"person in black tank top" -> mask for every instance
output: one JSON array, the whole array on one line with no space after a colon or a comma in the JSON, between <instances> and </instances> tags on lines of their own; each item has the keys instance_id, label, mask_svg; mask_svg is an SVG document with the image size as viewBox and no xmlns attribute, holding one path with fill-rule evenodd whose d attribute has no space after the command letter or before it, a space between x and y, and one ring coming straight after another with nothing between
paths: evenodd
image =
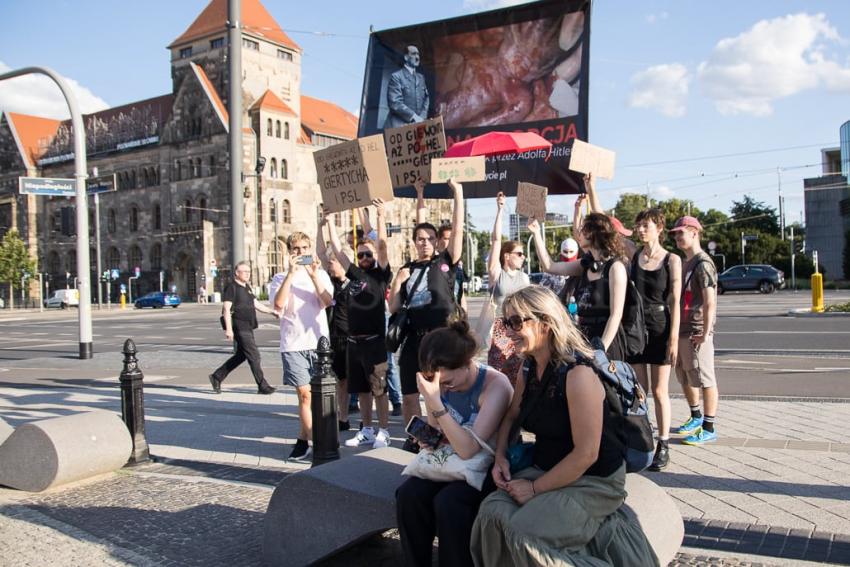
<instances>
[{"instance_id":1,"label":"person in black tank top","mask_svg":"<svg viewBox=\"0 0 850 567\"><path fill-rule=\"evenodd\" d=\"M669 378L678 350L679 322L680 318L679 299L681 284L681 262L680 257L665 250L659 241L664 232L665 219L662 210L655 208L641 211L635 219L635 230L644 246L633 256L629 274L643 300L645 322L647 330L647 341L644 351L628 360L633 366L641 384L646 391L652 391L658 435L656 451L650 470L659 471L665 468L669 461L669 435L671 423L671 410L669 394Z\"/></svg>"}]
</instances>

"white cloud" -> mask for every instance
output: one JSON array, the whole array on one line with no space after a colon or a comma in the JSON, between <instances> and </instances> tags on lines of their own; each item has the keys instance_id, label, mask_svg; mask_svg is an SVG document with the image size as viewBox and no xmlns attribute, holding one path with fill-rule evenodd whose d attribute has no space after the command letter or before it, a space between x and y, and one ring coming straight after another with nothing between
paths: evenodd
<instances>
[{"instance_id":1,"label":"white cloud","mask_svg":"<svg viewBox=\"0 0 850 567\"><path fill-rule=\"evenodd\" d=\"M735 37L720 40L707 60L699 65L697 73L703 92L712 100L720 114L748 114L765 117L773 113L773 101L807 90L821 87L838 92L850 92L850 64L843 65L828 56L825 50L831 45L842 46L842 41L837 31L822 14L813 15L801 13L758 22L747 31Z\"/></svg>"},{"instance_id":2,"label":"white cloud","mask_svg":"<svg viewBox=\"0 0 850 567\"><path fill-rule=\"evenodd\" d=\"M673 63L654 66L634 74L631 79L632 90L627 102L630 107L652 109L670 117L680 117L685 114L690 78L686 67L678 63Z\"/></svg>"},{"instance_id":3,"label":"white cloud","mask_svg":"<svg viewBox=\"0 0 850 567\"><path fill-rule=\"evenodd\" d=\"M672 198L676 196L673 190L669 186L663 185L651 185L650 188L650 195L652 199L659 200L667 200Z\"/></svg>"},{"instance_id":4,"label":"white cloud","mask_svg":"<svg viewBox=\"0 0 850 567\"><path fill-rule=\"evenodd\" d=\"M463 8L472 11L484 11L507 7L529 2L531 0L463 0Z\"/></svg>"},{"instance_id":5,"label":"white cloud","mask_svg":"<svg viewBox=\"0 0 850 567\"><path fill-rule=\"evenodd\" d=\"M663 11L658 14L650 14L645 17L646 22L651 25L659 21L666 20L669 16L669 12Z\"/></svg>"},{"instance_id":6,"label":"white cloud","mask_svg":"<svg viewBox=\"0 0 850 567\"><path fill-rule=\"evenodd\" d=\"M57 85L48 77L41 75L27 75L0 82L0 111L8 111L58 119L65 119L70 117L67 105L63 96ZM75 95L79 106L82 113L91 113L110 107L106 102L73 79L63 77ZM0 74L13 70L0 60Z\"/></svg>"}]
</instances>

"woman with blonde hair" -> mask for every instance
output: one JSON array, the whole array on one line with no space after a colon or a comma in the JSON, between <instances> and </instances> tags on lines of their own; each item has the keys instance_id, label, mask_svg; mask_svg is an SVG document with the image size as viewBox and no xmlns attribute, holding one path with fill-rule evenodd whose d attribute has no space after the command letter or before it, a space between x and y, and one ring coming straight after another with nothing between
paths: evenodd
<instances>
[{"instance_id":1,"label":"woman with blonde hair","mask_svg":"<svg viewBox=\"0 0 850 567\"><path fill-rule=\"evenodd\" d=\"M657 565L658 561L639 526L619 510L626 497L624 451L619 424L609 405L606 390L590 363L593 355L590 345L571 321L554 292L533 284L507 297L503 306L506 324L514 336L517 352L528 360L518 378L510 407L499 428L495 461L492 476L498 489L483 501L473 529L471 545L474 563L479 566L536 565L598 565L588 555L616 565L615 557L630 556L632 565ZM536 439L531 447L531 465L512 472L506 455L512 434L520 428L534 434Z\"/></svg>"}]
</instances>

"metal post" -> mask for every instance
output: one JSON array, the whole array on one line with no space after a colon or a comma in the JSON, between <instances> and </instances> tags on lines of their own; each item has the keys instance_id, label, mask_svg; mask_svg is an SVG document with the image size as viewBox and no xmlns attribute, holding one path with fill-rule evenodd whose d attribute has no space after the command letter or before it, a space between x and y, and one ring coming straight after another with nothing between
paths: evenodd
<instances>
[{"instance_id":1,"label":"metal post","mask_svg":"<svg viewBox=\"0 0 850 567\"><path fill-rule=\"evenodd\" d=\"M794 233L794 229L793 224L790 228L790 259L791 267L792 285L792 289L796 291L796 284L795 261L795 252Z\"/></svg>"},{"instance_id":2,"label":"metal post","mask_svg":"<svg viewBox=\"0 0 850 567\"><path fill-rule=\"evenodd\" d=\"M85 180L87 176L86 157L85 128L76 98L64 79L52 70L44 67L27 67L0 75L0 81L30 74L44 74L55 82L64 96L70 112L73 132L76 190L75 194L76 204L76 219L77 231L76 244L77 272L80 276L78 317L79 315L79 359L90 359L93 353L92 334L90 281L90 266L88 234L88 217Z\"/></svg>"},{"instance_id":3,"label":"metal post","mask_svg":"<svg viewBox=\"0 0 850 567\"><path fill-rule=\"evenodd\" d=\"M102 292L103 285L100 281L102 270L101 260L102 256L101 249L101 235L100 220L99 197L99 193L94 193L95 221L96 253L96 272L98 279L97 289L98 303L98 308L101 309L103 301Z\"/></svg>"},{"instance_id":4,"label":"metal post","mask_svg":"<svg viewBox=\"0 0 850 567\"><path fill-rule=\"evenodd\" d=\"M784 228L784 199L782 195L781 178L781 168L777 166L778 190L779 214L779 220L780 236L783 241L785 239Z\"/></svg>"},{"instance_id":5,"label":"metal post","mask_svg":"<svg viewBox=\"0 0 850 567\"><path fill-rule=\"evenodd\" d=\"M745 264L745 252L746 242L744 238L744 232L741 232L741 264Z\"/></svg>"},{"instance_id":6,"label":"metal post","mask_svg":"<svg viewBox=\"0 0 850 567\"><path fill-rule=\"evenodd\" d=\"M320 337L316 353L318 360L314 368L311 383L311 409L313 425L313 466L339 459L339 437L337 411L336 380L331 369L333 353L330 347L330 343L328 337Z\"/></svg>"},{"instance_id":7,"label":"metal post","mask_svg":"<svg viewBox=\"0 0 850 567\"><path fill-rule=\"evenodd\" d=\"M244 260L244 206L242 184L242 81L241 58L242 39L241 32L241 0L228 0L229 40L228 66L229 74L229 92L228 101L229 123L229 151L231 214L231 267L239 262Z\"/></svg>"},{"instance_id":8,"label":"metal post","mask_svg":"<svg viewBox=\"0 0 850 567\"><path fill-rule=\"evenodd\" d=\"M124 356L123 369L119 377L121 390L122 412L122 418L128 428L133 444L133 449L127 464L133 465L151 460L145 434L145 426L143 388L143 374L139 368L136 356L136 346L131 339L127 339L124 344L123 351Z\"/></svg>"},{"instance_id":9,"label":"metal post","mask_svg":"<svg viewBox=\"0 0 850 567\"><path fill-rule=\"evenodd\" d=\"M39 282L39 312L43 312L44 307L43 282L43 275L40 271L38 274Z\"/></svg>"}]
</instances>

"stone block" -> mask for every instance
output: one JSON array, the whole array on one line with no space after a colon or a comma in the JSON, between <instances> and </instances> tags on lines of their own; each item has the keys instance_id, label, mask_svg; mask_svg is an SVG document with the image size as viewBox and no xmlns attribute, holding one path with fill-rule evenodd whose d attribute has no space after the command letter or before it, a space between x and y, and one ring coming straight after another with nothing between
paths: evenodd
<instances>
[{"instance_id":1,"label":"stone block","mask_svg":"<svg viewBox=\"0 0 850 567\"><path fill-rule=\"evenodd\" d=\"M0 419L0 445L2 445L9 436L13 433L14 429L1 418Z\"/></svg>"},{"instance_id":2,"label":"stone block","mask_svg":"<svg viewBox=\"0 0 850 567\"><path fill-rule=\"evenodd\" d=\"M128 431L122 420L115 414L103 411L95 411L32 422L19 426L0 447L0 485L26 491L37 492L59 485L118 470L126 464L132 449L132 442Z\"/></svg>"},{"instance_id":3,"label":"stone block","mask_svg":"<svg viewBox=\"0 0 850 567\"><path fill-rule=\"evenodd\" d=\"M284 478L276 488L269 503L264 523L263 559L265 565L308 565L322 560L371 536L396 527L395 490L405 479L400 473L415 455L395 448L383 448L365 452L303 471ZM673 499L661 488L645 477L629 473L626 484L628 495L625 507L627 515L639 523L646 534L662 565L667 565L676 556L684 537L684 523Z\"/></svg>"}]
</instances>

